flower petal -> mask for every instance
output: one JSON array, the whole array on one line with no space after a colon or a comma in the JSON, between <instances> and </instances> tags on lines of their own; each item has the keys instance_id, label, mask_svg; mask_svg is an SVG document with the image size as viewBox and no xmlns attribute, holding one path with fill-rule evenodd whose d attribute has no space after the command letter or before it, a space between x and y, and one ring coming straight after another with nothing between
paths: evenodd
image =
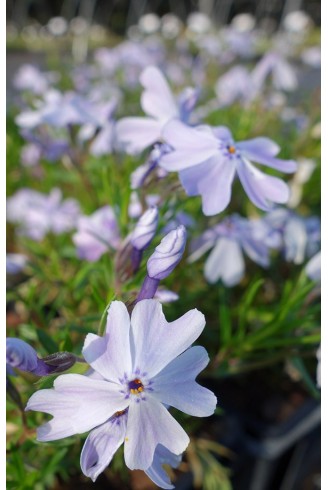
<instances>
[{"instance_id":1,"label":"flower petal","mask_svg":"<svg viewBox=\"0 0 328 490\"><path fill-rule=\"evenodd\" d=\"M308 277L313 281L320 281L321 277L321 251L320 251L311 258L307 264L305 268L305 271Z\"/></svg>"},{"instance_id":2,"label":"flower petal","mask_svg":"<svg viewBox=\"0 0 328 490\"><path fill-rule=\"evenodd\" d=\"M240 246L235 240L223 237L218 240L218 241L215 247L209 256L205 264L204 273L207 280L211 283L215 283L220 278L227 287L231 287L239 283L244 274L244 261Z\"/></svg>"},{"instance_id":3,"label":"flower petal","mask_svg":"<svg viewBox=\"0 0 328 490\"><path fill-rule=\"evenodd\" d=\"M241 142L237 144L238 149L242 151L242 155L248 160L256 162L286 173L294 173L297 169L297 163L292 160L286 160L275 158L275 156L280 150L279 146L274 142L268 138L260 137Z\"/></svg>"},{"instance_id":4,"label":"flower petal","mask_svg":"<svg viewBox=\"0 0 328 490\"><path fill-rule=\"evenodd\" d=\"M285 250L285 254L286 260L292 262L296 264L300 264L304 262L305 257L308 238L306 229L305 224L303 220L295 216L290 218L285 225L284 238Z\"/></svg>"},{"instance_id":5,"label":"flower petal","mask_svg":"<svg viewBox=\"0 0 328 490\"><path fill-rule=\"evenodd\" d=\"M54 389L41 390L33 394L27 403L26 410L42 411L53 415L54 419L40 427L38 430L38 440L43 441L55 440L72 435L86 432L103 423L112 415L116 412L123 410L128 406L128 402L119 391L119 387L112 383L106 381L93 379L79 374L65 374L57 378L54 383Z\"/></svg>"},{"instance_id":6,"label":"flower petal","mask_svg":"<svg viewBox=\"0 0 328 490\"><path fill-rule=\"evenodd\" d=\"M243 236L241 240L241 243L244 251L248 256L252 260L258 264L264 267L269 266L269 249L267 245L264 241L257 240L250 237Z\"/></svg>"},{"instance_id":7,"label":"flower petal","mask_svg":"<svg viewBox=\"0 0 328 490\"><path fill-rule=\"evenodd\" d=\"M269 138L265 137L259 137L251 139L242 141L237 143L236 145L238 149L242 150L242 152L250 152L254 154L258 153L273 157L279 153L280 148L274 141Z\"/></svg>"},{"instance_id":8,"label":"flower petal","mask_svg":"<svg viewBox=\"0 0 328 490\"><path fill-rule=\"evenodd\" d=\"M289 198L289 188L281 179L271 176L265 174L260 171L249 162L245 160L240 159L237 168L238 175L246 193L250 199L256 206L265 211L272 209L272 203L286 203Z\"/></svg>"},{"instance_id":9,"label":"flower petal","mask_svg":"<svg viewBox=\"0 0 328 490\"><path fill-rule=\"evenodd\" d=\"M204 178L204 174L208 173L212 167L210 159L200 164L185 168L179 172L179 176L181 183L185 190L188 196L195 196L200 194L199 189L199 185L200 179Z\"/></svg>"},{"instance_id":10,"label":"flower petal","mask_svg":"<svg viewBox=\"0 0 328 490\"><path fill-rule=\"evenodd\" d=\"M276 63L274 69L272 73L273 81L274 86L279 90L280 89L287 91L292 91L296 89L298 85L298 81L295 69L287 62L280 57L279 62Z\"/></svg>"},{"instance_id":11,"label":"flower petal","mask_svg":"<svg viewBox=\"0 0 328 490\"><path fill-rule=\"evenodd\" d=\"M152 379L152 396L162 403L172 406L190 415L202 417L212 415L215 409L217 403L217 399L212 392L196 383L195 379L199 372L205 368L209 361L208 355L205 349L199 346L195 346L190 348L175 359Z\"/></svg>"},{"instance_id":12,"label":"flower petal","mask_svg":"<svg viewBox=\"0 0 328 490\"><path fill-rule=\"evenodd\" d=\"M198 184L199 191L202 197L202 207L203 213L207 216L212 216L221 212L227 207L231 199L231 189L233 180L235 175L236 167L234 160L224 160L217 158L211 158L212 167L209 172L205 174Z\"/></svg>"},{"instance_id":13,"label":"flower petal","mask_svg":"<svg viewBox=\"0 0 328 490\"><path fill-rule=\"evenodd\" d=\"M173 118L178 117L178 109L169 86L160 70L154 66L148 66L141 74L140 81L144 88L145 89L141 97L141 105L145 113L150 116L163 121L166 121Z\"/></svg>"},{"instance_id":14,"label":"flower petal","mask_svg":"<svg viewBox=\"0 0 328 490\"><path fill-rule=\"evenodd\" d=\"M174 468L178 467L181 461L181 455L177 456L170 452L163 445L158 445L155 450L154 457L152 464L145 472L150 479L158 486L167 490L173 489L175 487L171 483L169 476L162 466L164 464L169 465Z\"/></svg>"},{"instance_id":15,"label":"flower petal","mask_svg":"<svg viewBox=\"0 0 328 490\"><path fill-rule=\"evenodd\" d=\"M189 127L177 120L172 120L165 125L162 132L163 139L176 150L163 155L158 164L169 171L174 171L181 170L188 167L202 163L218 151L218 143L214 135L206 131L196 129Z\"/></svg>"},{"instance_id":16,"label":"flower petal","mask_svg":"<svg viewBox=\"0 0 328 490\"><path fill-rule=\"evenodd\" d=\"M127 415L125 414L117 417L115 416L103 424L92 431L87 438L83 447L81 454L80 462L83 473L94 481L96 480L100 473L104 471L110 463L117 449L123 444L126 433Z\"/></svg>"},{"instance_id":17,"label":"flower petal","mask_svg":"<svg viewBox=\"0 0 328 490\"><path fill-rule=\"evenodd\" d=\"M202 207L203 211L206 216L211 216L221 212L226 208L230 201L231 197L231 187L235 175L236 167L234 160L221 159L218 155L209 159L205 162L196 166L182 170L179 174L181 182L188 195L195 195L200 194L202 197Z\"/></svg>"},{"instance_id":18,"label":"flower petal","mask_svg":"<svg viewBox=\"0 0 328 490\"><path fill-rule=\"evenodd\" d=\"M105 335L102 338L94 334L88 334L85 340L84 346L82 350L84 357L94 370L101 374L104 378L117 383L123 377L125 372L130 373L132 365L130 351L130 342L129 338L130 330L130 318L126 307L123 302L117 301L113 301L108 310L107 322Z\"/></svg>"},{"instance_id":19,"label":"flower petal","mask_svg":"<svg viewBox=\"0 0 328 490\"><path fill-rule=\"evenodd\" d=\"M125 462L130 469L138 469L147 470L153 462L155 449L159 443L165 446L168 450L177 455L181 454L186 448L189 442L189 438L178 422L174 419L163 405L148 395L146 399L131 404L129 408L127 430L124 449Z\"/></svg>"},{"instance_id":20,"label":"flower petal","mask_svg":"<svg viewBox=\"0 0 328 490\"><path fill-rule=\"evenodd\" d=\"M134 359L133 366L134 370L138 368L143 371L146 371L149 378L153 377L157 373L176 357L183 352L198 338L205 326L205 319L203 314L196 309L190 311L175 321L168 323L166 320L162 311L162 305L157 301L153 299L147 299L137 303L132 313L131 321L132 329L132 337L131 344L134 353L133 355Z\"/></svg>"},{"instance_id":21,"label":"flower petal","mask_svg":"<svg viewBox=\"0 0 328 490\"><path fill-rule=\"evenodd\" d=\"M116 137L119 144L122 143L125 147L125 151L131 154L139 153L152 144L159 140L161 136L162 123L152 118L140 117L126 117L117 122L116 127Z\"/></svg>"}]
</instances>

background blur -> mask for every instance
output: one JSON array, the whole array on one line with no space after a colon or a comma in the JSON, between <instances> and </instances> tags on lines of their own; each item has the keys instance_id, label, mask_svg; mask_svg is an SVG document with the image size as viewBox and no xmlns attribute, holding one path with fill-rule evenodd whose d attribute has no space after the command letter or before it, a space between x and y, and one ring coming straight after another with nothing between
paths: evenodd
<instances>
[{"instance_id":1,"label":"background blur","mask_svg":"<svg viewBox=\"0 0 328 490\"><path fill-rule=\"evenodd\" d=\"M128 27L138 22L139 18L146 13L152 12L161 16L169 12L173 13L183 20L193 11L200 11L210 16L213 21L221 25L231 21L236 14L243 13L251 13L259 23L269 19L277 27L289 12L302 9L311 17L316 25L320 25L320 0L178 0L131 0L24 0L7 0L7 21L19 28L23 27L30 23L45 25L52 17L61 16L69 21L78 16L84 17L89 21L111 29L115 33L124 34Z\"/></svg>"}]
</instances>

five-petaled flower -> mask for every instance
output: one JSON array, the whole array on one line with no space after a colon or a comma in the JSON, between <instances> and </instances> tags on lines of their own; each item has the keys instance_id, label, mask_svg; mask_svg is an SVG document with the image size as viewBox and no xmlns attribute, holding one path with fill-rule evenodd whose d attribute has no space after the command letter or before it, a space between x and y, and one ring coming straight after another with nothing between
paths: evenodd
<instances>
[{"instance_id":1,"label":"five-petaled flower","mask_svg":"<svg viewBox=\"0 0 328 490\"><path fill-rule=\"evenodd\" d=\"M267 211L272 208L272 203L287 203L289 196L289 188L281 179L263 173L250 162L253 161L284 172L294 172L296 168L296 162L289 160L282 160L275 157L280 149L278 145L268 138L262 137L235 143L228 128L221 126L217 127L201 126L197 128L191 128L176 120L167 122L162 134L164 141L176 150L162 156L158 164L168 171L178 171L182 185L189 196L201 195L204 214L210 216L222 212L230 202L232 182L237 173L247 195L254 204L261 209Z\"/></svg>"},{"instance_id":2,"label":"five-petaled flower","mask_svg":"<svg viewBox=\"0 0 328 490\"><path fill-rule=\"evenodd\" d=\"M196 383L195 378L207 364L209 359L205 349L199 346L189 347L199 337L205 325L204 315L196 309L190 311L175 321L168 323L163 315L161 303L153 299L137 302L130 319L126 306L122 302L114 301L109 308L105 335L101 337L94 334L87 335L82 353L93 370L90 375L70 374L61 375L55 380L53 389L40 390L31 396L26 409L46 412L54 417L38 429L38 441L47 441L59 439L92 430L85 443L81 457L81 466L84 473L94 479L106 468L119 446L124 442L124 455L127 466L131 469L142 469L153 479L162 461L178 457L186 448L189 442L187 434L169 412L167 407L172 406L188 414L201 417L213 415L216 405L216 398L212 392Z\"/></svg>"}]
</instances>

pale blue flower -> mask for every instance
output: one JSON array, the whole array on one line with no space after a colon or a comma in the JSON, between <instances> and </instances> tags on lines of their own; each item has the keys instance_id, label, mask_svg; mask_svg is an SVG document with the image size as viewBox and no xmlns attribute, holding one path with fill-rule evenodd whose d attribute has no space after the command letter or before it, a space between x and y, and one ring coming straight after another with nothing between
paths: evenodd
<instances>
[{"instance_id":1,"label":"pale blue flower","mask_svg":"<svg viewBox=\"0 0 328 490\"><path fill-rule=\"evenodd\" d=\"M7 221L18 225L19 233L36 241L42 240L45 235L50 232L57 234L68 232L75 228L78 219L80 215L80 207L76 200L71 198L63 200L61 190L57 188L52 189L49 195L43 194L31 189L25 188L18 191L14 195L7 199Z\"/></svg>"},{"instance_id":2,"label":"pale blue flower","mask_svg":"<svg viewBox=\"0 0 328 490\"><path fill-rule=\"evenodd\" d=\"M118 226L113 209L107 205L97 210L89 216L81 216L77 223L77 230L72 239L76 247L79 258L92 262L96 261L105 253L112 249L117 249L121 242L119 232Z\"/></svg>"},{"instance_id":3,"label":"pale blue flower","mask_svg":"<svg viewBox=\"0 0 328 490\"><path fill-rule=\"evenodd\" d=\"M70 92L62 93L55 89L51 89L44 94L44 99L40 101L35 109L31 109L24 111L17 116L15 120L19 127L27 129L32 129L44 124L58 128L63 128L69 125L92 123L97 124L97 118L92 104L84 98L74 92Z\"/></svg>"},{"instance_id":4,"label":"pale blue flower","mask_svg":"<svg viewBox=\"0 0 328 490\"><path fill-rule=\"evenodd\" d=\"M245 265L244 254L252 260L266 269L270 264L269 255L269 241L264 239L271 231L267 225L261 220L249 220L236 215L226 218L217 225L205 231L202 236L192 242L192 252L187 261L192 262L196 260L209 250L212 249L205 263L204 272L205 277L209 283L216 283L220 278L224 285L228 287L234 286L240 282L244 276L245 272Z\"/></svg>"},{"instance_id":5,"label":"pale blue flower","mask_svg":"<svg viewBox=\"0 0 328 490\"><path fill-rule=\"evenodd\" d=\"M269 75L272 74L272 81L274 86L277 90L292 91L296 89L298 85L298 81L296 71L284 57L278 52L271 51L265 54L255 67L252 73L252 80L258 91L263 90L265 82Z\"/></svg>"},{"instance_id":6,"label":"pale blue flower","mask_svg":"<svg viewBox=\"0 0 328 490\"><path fill-rule=\"evenodd\" d=\"M249 71L243 65L235 65L219 78L215 86L216 95L219 103L219 107L223 107L228 106L237 101L245 104L251 101L256 96L256 91Z\"/></svg>"},{"instance_id":7,"label":"pale blue flower","mask_svg":"<svg viewBox=\"0 0 328 490\"><path fill-rule=\"evenodd\" d=\"M29 372L37 376L43 376L64 371L68 369L74 365L77 359L75 355L68 352L58 352L43 358L39 358L34 348L24 341L20 339L12 337L6 337L6 358L8 374L15 374L12 368L18 369L22 371Z\"/></svg>"},{"instance_id":8,"label":"pale blue flower","mask_svg":"<svg viewBox=\"0 0 328 490\"><path fill-rule=\"evenodd\" d=\"M174 455L179 456L187 447L190 438L170 414L167 407L172 406L190 415L202 417L212 415L216 406L216 398L212 392L196 383L195 378L207 364L209 360L204 347L189 347L200 335L205 325L204 317L196 308L169 324L164 317L160 303L155 300L144 300L137 303L130 318L126 307L122 302L114 301L109 308L105 336L88 334L83 347L83 356L94 371L94 375L64 374L55 380L53 389L41 390L32 395L25 410L43 411L54 416L37 430L38 441L51 441L92 430L84 446L81 457L81 465L84 473L94 479L106 468L119 446L124 442L124 457L129 469L141 469L153 476L161 460L161 446Z\"/></svg>"},{"instance_id":9,"label":"pale blue flower","mask_svg":"<svg viewBox=\"0 0 328 490\"><path fill-rule=\"evenodd\" d=\"M229 129L223 126L212 128L208 126L201 126L197 128L189 127L176 120L168 122L162 133L164 140L175 150L162 156L158 164L168 171L178 171L182 185L189 196L201 195L204 214L210 216L222 212L230 202L232 184L236 174L237 174L245 191L252 202L259 208L267 211L272 208L273 203L284 203L288 201L289 195L289 188L281 179L265 174L252 164L251 161L274 168L283 172L294 172L297 166L293 160L279 160L276 156L280 149L278 145L268 138L260 137L235 143Z\"/></svg>"},{"instance_id":10,"label":"pale blue flower","mask_svg":"<svg viewBox=\"0 0 328 490\"><path fill-rule=\"evenodd\" d=\"M54 80L54 74L41 72L39 68L33 65L29 64L23 64L14 75L13 84L16 89L22 91L28 91L38 95L46 92L49 88L50 82Z\"/></svg>"},{"instance_id":11,"label":"pale blue flower","mask_svg":"<svg viewBox=\"0 0 328 490\"><path fill-rule=\"evenodd\" d=\"M263 221L271 228L271 236L275 236L279 240L278 248L283 251L286 261L296 264L302 264L306 257L312 256L319 250L320 236L320 220L317 216L304 217L289 209L283 208L278 208L271 211L263 217Z\"/></svg>"}]
</instances>

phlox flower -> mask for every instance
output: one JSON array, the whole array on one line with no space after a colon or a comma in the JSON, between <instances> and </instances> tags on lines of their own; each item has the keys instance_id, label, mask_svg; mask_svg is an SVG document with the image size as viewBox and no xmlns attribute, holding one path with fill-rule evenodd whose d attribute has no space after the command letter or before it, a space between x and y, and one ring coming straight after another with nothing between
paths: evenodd
<instances>
[{"instance_id":1,"label":"phlox flower","mask_svg":"<svg viewBox=\"0 0 328 490\"><path fill-rule=\"evenodd\" d=\"M42 73L39 68L33 65L29 64L23 64L16 73L13 80L13 84L16 89L22 91L29 91L35 94L43 94L48 90L50 83L54 78L53 74L47 73Z\"/></svg>"},{"instance_id":2,"label":"phlox flower","mask_svg":"<svg viewBox=\"0 0 328 490\"><path fill-rule=\"evenodd\" d=\"M97 124L97 120L91 103L84 98L74 92L70 92L62 93L56 89L51 89L44 94L43 100L38 101L37 108L24 111L17 116L15 120L19 127L27 129L32 129L44 124L58 128L63 128L69 125L90 123Z\"/></svg>"},{"instance_id":3,"label":"phlox flower","mask_svg":"<svg viewBox=\"0 0 328 490\"><path fill-rule=\"evenodd\" d=\"M282 250L286 261L296 264L302 264L306 257L310 257L316 253L319 249L320 238L321 234L320 229L320 220L317 216L304 217L299 215L292 210L284 208L278 208L269 212L262 220L271 228L271 236L275 235L279 241L278 248ZM258 239L264 239L259 234Z\"/></svg>"},{"instance_id":4,"label":"phlox flower","mask_svg":"<svg viewBox=\"0 0 328 490\"><path fill-rule=\"evenodd\" d=\"M176 102L167 82L159 69L154 66L149 66L140 74L140 82L144 88L141 98L141 105L143 110L148 117L130 117L124 118L117 122L116 129L116 134L118 142L123 145L125 150L129 153L138 153L161 139L162 129L167 122L172 119L180 119L187 123L190 115L197 101L197 91L187 87Z\"/></svg>"},{"instance_id":5,"label":"phlox flower","mask_svg":"<svg viewBox=\"0 0 328 490\"><path fill-rule=\"evenodd\" d=\"M48 233L60 234L72 230L76 225L77 220L80 214L80 207L76 200L71 198L62 200L62 193L60 189L56 188L52 189L49 195L43 194L31 189L25 188L20 190L14 195L7 199L7 221L19 225L19 233L28 237L36 241L40 241Z\"/></svg>"},{"instance_id":6,"label":"phlox flower","mask_svg":"<svg viewBox=\"0 0 328 490\"><path fill-rule=\"evenodd\" d=\"M108 465L117 449L124 443L124 458L129 469L142 469L163 488L168 488L155 479L157 470L161 471L160 463L168 458L176 460L186 448L189 442L189 437L168 411L168 406L174 407L188 414L201 417L213 415L217 400L212 392L196 383L195 378L210 360L204 348L190 345L199 337L205 325L204 316L195 308L171 323L167 322L158 301L150 299L137 302L130 317L125 305L119 301L114 301L109 308L105 335L101 337L91 333L87 335L82 353L92 369L91 375L69 374L61 375L55 380L53 389L39 390L29 399L26 410L42 411L51 414L53 418L37 429L38 441L51 441L91 431L84 445L81 456L82 471L94 480Z\"/></svg>"},{"instance_id":7,"label":"phlox flower","mask_svg":"<svg viewBox=\"0 0 328 490\"><path fill-rule=\"evenodd\" d=\"M24 341L18 338L11 337L7 337L6 342L6 356L7 370L8 374L13 375L15 374L12 368L16 368L22 371L29 372L37 376L44 376L64 371L72 367L75 363L77 359L75 355L68 352L62 352L53 354L43 358L39 358L34 348Z\"/></svg>"},{"instance_id":8,"label":"phlox flower","mask_svg":"<svg viewBox=\"0 0 328 490\"><path fill-rule=\"evenodd\" d=\"M216 95L219 103L219 107L229 106L237 100L245 104L251 101L256 94L252 78L248 70L243 65L236 65L230 69L223 75L219 78L215 86Z\"/></svg>"},{"instance_id":9,"label":"phlox flower","mask_svg":"<svg viewBox=\"0 0 328 490\"><path fill-rule=\"evenodd\" d=\"M278 145L268 138L260 137L235 143L229 129L223 126L214 127L202 126L195 128L189 127L176 120L168 123L163 130L163 139L175 150L162 156L158 164L168 171L178 171L181 182L188 195L202 195L202 207L204 214L210 216L222 212L230 202L232 183L237 174L245 191L252 202L261 209L266 211L272 208L273 203L284 203L288 201L289 195L289 188L281 179L263 173L250 162L253 161L284 172L294 172L297 164L291 160L282 160L275 157L280 149Z\"/></svg>"},{"instance_id":10,"label":"phlox flower","mask_svg":"<svg viewBox=\"0 0 328 490\"><path fill-rule=\"evenodd\" d=\"M77 248L77 253L80 258L92 262L96 261L111 248L117 249L120 243L120 238L119 231L115 215L113 209L107 205L97 210L89 216L81 216L77 223L77 230L72 238L74 243Z\"/></svg>"},{"instance_id":11,"label":"phlox flower","mask_svg":"<svg viewBox=\"0 0 328 490\"><path fill-rule=\"evenodd\" d=\"M295 70L283 56L277 52L272 51L267 53L258 63L255 67L252 73L252 80L258 91L262 90L266 80L271 73L273 85L277 90L292 91L296 89L298 85L297 75Z\"/></svg>"},{"instance_id":12,"label":"phlox flower","mask_svg":"<svg viewBox=\"0 0 328 490\"><path fill-rule=\"evenodd\" d=\"M268 234L269 229L264 223L259 220L248 220L237 215L233 215L225 219L217 225L207 230L197 239L192 244L192 252L187 261L193 262L209 250L212 249L205 263L204 272L205 277L209 283L214 283L221 279L224 285L228 287L236 286L242 279L245 272L245 267L244 254L258 264L265 268L269 266L269 256L270 248L268 243L263 240L263 235ZM257 238L255 231L258 231L258 226L260 226L263 234L260 239Z\"/></svg>"},{"instance_id":13,"label":"phlox flower","mask_svg":"<svg viewBox=\"0 0 328 490\"><path fill-rule=\"evenodd\" d=\"M60 159L65 154L69 154L70 150L68 141L62 138L54 137L50 136L43 128L38 134L34 133L29 130L22 130L21 133L22 137L30 143L24 146L21 153L21 161L24 166L32 166L38 164L41 158L43 158L49 162L54 162Z\"/></svg>"}]
</instances>

